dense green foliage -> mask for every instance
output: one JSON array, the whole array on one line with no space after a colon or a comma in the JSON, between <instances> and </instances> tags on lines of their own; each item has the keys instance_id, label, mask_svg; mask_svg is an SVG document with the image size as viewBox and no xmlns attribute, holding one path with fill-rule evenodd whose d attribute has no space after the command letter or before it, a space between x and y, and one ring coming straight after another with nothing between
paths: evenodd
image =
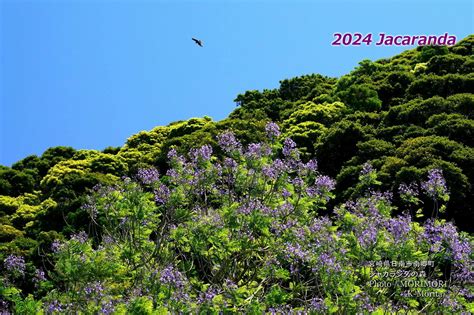
<instances>
[{"instance_id":1,"label":"dense green foliage","mask_svg":"<svg viewBox=\"0 0 474 315\"><path fill-rule=\"evenodd\" d=\"M347 218L336 216L335 211L349 200L362 200L367 197L367 187L373 187L393 194L389 211L383 214L386 221L408 209L414 211L410 230L421 232L425 219L433 217L432 210L439 207L438 218L453 222L460 230L472 233L474 164L474 59L473 52L474 36L470 36L453 47L419 47L391 58L374 61L364 60L349 74L337 79L314 74L281 81L279 89L246 92L235 99L237 107L226 119L217 122L208 117L176 122L131 136L122 148L108 148L102 151L78 150L68 147L50 148L40 156L30 156L8 167L0 166L0 260L4 261L9 255L26 256L28 273L32 274L41 266L48 272L48 280L39 284L17 278L9 280L17 284L16 289L0 287L18 309L40 307L38 300L53 288L62 303L75 303L86 297L70 296L83 285L97 281L110 281L110 296L123 295L117 287L124 289L140 282L144 287L151 286L157 296L165 294L156 282L145 284L144 276L152 272L150 268L163 268L165 263L171 263L188 277L193 290L185 292L196 297L196 290L206 291L208 285L223 285L223 274L216 279L201 278L206 274L213 274L215 265L222 266L226 257L241 252L241 247L233 249L224 241L233 228L230 221L225 221L224 232L219 232L202 217L193 221L191 213L183 213L182 224L196 232L195 239L178 228L171 235L176 245L157 245L155 241L165 235L157 233L164 215L156 206L147 187L122 181L123 176L135 179L139 170L155 168L163 175L170 169L167 155L173 147L180 155L203 145L211 145L218 159L225 157L225 152L217 143L217 135L231 129L244 146L264 140L266 123L274 120L281 128L281 139L292 138L300 149L302 161L317 160L319 173L336 178L335 188L326 202L313 213L302 214L298 221L303 229L317 214L333 217L334 232L349 233ZM268 282L260 269L254 279L245 274L233 280L249 280L245 285L238 283L244 303L224 300L238 311L262 310L264 306L285 304L305 308L305 304L294 302L302 288L286 290L291 286L304 285L282 271L281 279ZM111 203L122 209L117 213L106 213L121 218L137 215L126 211L141 211L140 216L150 216L150 225L134 234L133 246L113 229L116 220L91 221L89 210L85 207L98 184L103 187L127 186ZM441 169L449 189L449 198L438 204L440 200L428 195L420 195L416 203L408 203L398 192L401 183L421 183L432 169ZM429 251L422 245L411 244L405 252L381 253L375 248L372 254L379 259L426 258ZM50 245L55 239L65 240L70 234L88 230L90 237L86 243L67 241L73 252L50 254ZM354 267L356 259L342 263L352 277L340 295L350 300L361 285L362 270ZM256 246L254 255L259 255L260 246L272 246L277 250L284 245L266 242L290 241L286 238L272 240L265 230L265 218L251 218L264 221L244 223L258 225L259 239L244 246ZM344 306L349 313L361 305L332 300L335 293L328 278L327 282L328 298L324 307ZM231 220L233 208L218 198L208 201L225 220ZM142 311L156 307L161 302L145 297L127 303ZM377 169L377 180L367 183L361 182L360 174L367 162ZM102 238L106 229L119 239L119 246L105 245ZM333 244L351 251L349 235L344 234ZM249 264L262 264L268 256L246 257ZM89 263L79 271L70 271L73 265L83 258ZM182 211L191 211L199 199L180 205ZM198 262L208 264L200 270L185 264ZM208 250L216 245L218 258L203 252ZM191 305L168 306L185 311ZM265 298L268 304L251 304ZM157 256L157 248L169 253ZM130 199L131 204L121 203L122 198ZM223 300L211 307L223 307ZM281 146L273 153L282 155ZM99 204L109 195L96 199ZM410 302L413 309L423 307ZM198 274L188 274L191 267ZM174 256L176 251L183 252L182 256ZM199 258L187 256L197 252ZM395 245L389 242L383 248ZM101 212L108 207L102 204Z\"/></svg>"}]
</instances>

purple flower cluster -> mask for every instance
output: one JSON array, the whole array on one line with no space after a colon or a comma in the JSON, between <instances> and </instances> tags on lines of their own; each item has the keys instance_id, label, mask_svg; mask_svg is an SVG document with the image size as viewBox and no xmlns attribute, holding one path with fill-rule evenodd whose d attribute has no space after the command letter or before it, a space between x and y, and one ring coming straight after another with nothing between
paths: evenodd
<instances>
[{"instance_id":1,"label":"purple flower cluster","mask_svg":"<svg viewBox=\"0 0 474 315\"><path fill-rule=\"evenodd\" d=\"M314 234L318 234L332 226L332 221L326 216L318 218L314 218L310 226L309 227L310 232Z\"/></svg>"},{"instance_id":2,"label":"purple flower cluster","mask_svg":"<svg viewBox=\"0 0 474 315\"><path fill-rule=\"evenodd\" d=\"M101 282L102 281L95 281L84 288L84 290L85 294L89 297L93 296L99 298L103 297L104 295L103 290L104 292L104 288Z\"/></svg>"},{"instance_id":3,"label":"purple flower cluster","mask_svg":"<svg viewBox=\"0 0 474 315\"><path fill-rule=\"evenodd\" d=\"M46 305L46 309L48 313L61 313L65 311L65 307L63 304L56 300L54 300Z\"/></svg>"},{"instance_id":4,"label":"purple flower cluster","mask_svg":"<svg viewBox=\"0 0 474 315\"><path fill-rule=\"evenodd\" d=\"M217 137L219 146L224 150L224 152L230 153L234 151L239 151L241 150L241 146L240 142L236 139L234 133L229 131L221 134Z\"/></svg>"},{"instance_id":5,"label":"purple flower cluster","mask_svg":"<svg viewBox=\"0 0 474 315\"><path fill-rule=\"evenodd\" d=\"M173 160L177 158L178 156L177 152L175 148L173 148L169 150L167 156L168 160Z\"/></svg>"},{"instance_id":6,"label":"purple flower cluster","mask_svg":"<svg viewBox=\"0 0 474 315\"><path fill-rule=\"evenodd\" d=\"M468 260L462 263L457 262L454 264L455 268L453 272L452 273L452 279L458 282L468 284L473 284L474 282L474 260L470 259L468 259ZM472 295L471 296L472 299L474 296Z\"/></svg>"},{"instance_id":7,"label":"purple flower cluster","mask_svg":"<svg viewBox=\"0 0 474 315\"><path fill-rule=\"evenodd\" d=\"M158 188L154 190L155 202L158 204L165 204L168 200L170 195L170 191L168 187L166 185L162 184L160 184Z\"/></svg>"},{"instance_id":8,"label":"purple flower cluster","mask_svg":"<svg viewBox=\"0 0 474 315\"><path fill-rule=\"evenodd\" d=\"M361 174L362 175L364 176L369 174L375 171L374 170L374 169L371 163L367 162L365 163L364 163L362 167Z\"/></svg>"},{"instance_id":9,"label":"purple flower cluster","mask_svg":"<svg viewBox=\"0 0 474 315\"><path fill-rule=\"evenodd\" d=\"M281 192L282 197L285 199L289 198L291 195L291 193L285 188L283 188Z\"/></svg>"},{"instance_id":10,"label":"purple flower cluster","mask_svg":"<svg viewBox=\"0 0 474 315\"><path fill-rule=\"evenodd\" d=\"M204 304L212 301L216 295L217 295L221 292L217 288L211 287L204 292L201 292L199 296L198 295L197 303L200 304Z\"/></svg>"},{"instance_id":11,"label":"purple flower cluster","mask_svg":"<svg viewBox=\"0 0 474 315\"><path fill-rule=\"evenodd\" d=\"M275 159L270 165L265 165L262 169L262 173L267 177L273 180L277 179L282 174L287 170L287 167L283 161L279 159Z\"/></svg>"},{"instance_id":12,"label":"purple flower cluster","mask_svg":"<svg viewBox=\"0 0 474 315\"><path fill-rule=\"evenodd\" d=\"M159 281L164 284L169 284L176 287L176 288L180 289L184 288L184 287L186 283L186 279L184 275L172 265L167 265L161 272Z\"/></svg>"},{"instance_id":13,"label":"purple flower cluster","mask_svg":"<svg viewBox=\"0 0 474 315\"><path fill-rule=\"evenodd\" d=\"M292 139L288 138L287 137L284 141L283 148L283 155L286 157L290 157L292 154L296 149L296 144Z\"/></svg>"},{"instance_id":14,"label":"purple flower cluster","mask_svg":"<svg viewBox=\"0 0 474 315\"><path fill-rule=\"evenodd\" d=\"M268 313L271 315L291 314L293 314L292 309L290 305L280 305L275 307L271 307L268 309Z\"/></svg>"},{"instance_id":15,"label":"purple flower cluster","mask_svg":"<svg viewBox=\"0 0 474 315\"><path fill-rule=\"evenodd\" d=\"M315 172L317 170L318 166L317 161L313 159L309 160L307 163L303 165L303 169L307 170L311 172Z\"/></svg>"},{"instance_id":16,"label":"purple flower cluster","mask_svg":"<svg viewBox=\"0 0 474 315\"><path fill-rule=\"evenodd\" d=\"M455 226L451 223L438 223L430 219L425 223L423 237L426 243L429 245L432 252L439 252L443 249L446 249L446 254L448 254L452 260L454 265L453 278L459 281L472 281L474 276L473 267L471 256L472 252L472 248L468 239L462 238L458 233Z\"/></svg>"},{"instance_id":17,"label":"purple flower cluster","mask_svg":"<svg viewBox=\"0 0 474 315\"><path fill-rule=\"evenodd\" d=\"M98 211L96 203L91 200L89 200L84 204L83 204L81 208L87 212L91 217L95 219L97 217ZM88 199L90 199L89 197Z\"/></svg>"},{"instance_id":18,"label":"purple flower cluster","mask_svg":"<svg viewBox=\"0 0 474 315\"><path fill-rule=\"evenodd\" d=\"M400 195L411 196L415 197L418 196L419 192L418 185L414 182L413 182L408 185L404 183L400 184L398 190L398 191Z\"/></svg>"},{"instance_id":19,"label":"purple flower cluster","mask_svg":"<svg viewBox=\"0 0 474 315\"><path fill-rule=\"evenodd\" d=\"M25 271L26 267L25 261L23 257L22 256L18 256L11 254L4 260L4 265L5 269L11 272L17 272L23 275Z\"/></svg>"},{"instance_id":20,"label":"purple flower cluster","mask_svg":"<svg viewBox=\"0 0 474 315\"><path fill-rule=\"evenodd\" d=\"M157 169L152 167L151 168L147 168L143 169L144 168L139 169L137 173L137 178L144 184L151 184L159 180L159 173Z\"/></svg>"},{"instance_id":21,"label":"purple flower cluster","mask_svg":"<svg viewBox=\"0 0 474 315\"><path fill-rule=\"evenodd\" d=\"M234 159L227 157L225 158L224 159L224 163L223 161L224 166L231 170L232 172L235 171L238 165L236 161Z\"/></svg>"},{"instance_id":22,"label":"purple flower cluster","mask_svg":"<svg viewBox=\"0 0 474 315\"><path fill-rule=\"evenodd\" d=\"M375 244L377 240L377 236L378 232L377 228L373 225L369 223L370 224L366 224L366 227L357 233L357 239L362 248L367 248Z\"/></svg>"},{"instance_id":23,"label":"purple flower cluster","mask_svg":"<svg viewBox=\"0 0 474 315\"><path fill-rule=\"evenodd\" d=\"M360 309L366 312L370 312L368 313L375 311L375 308L373 304L371 303L370 298L365 292L361 292L363 293L356 294L354 297L354 301L355 299L360 305Z\"/></svg>"},{"instance_id":24,"label":"purple flower cluster","mask_svg":"<svg viewBox=\"0 0 474 315\"><path fill-rule=\"evenodd\" d=\"M273 140L280 136L281 133L280 130L279 126L275 123L274 122L270 122L266 124L265 129L267 137L271 140Z\"/></svg>"},{"instance_id":25,"label":"purple flower cluster","mask_svg":"<svg viewBox=\"0 0 474 315\"><path fill-rule=\"evenodd\" d=\"M411 217L407 215L403 215L396 218L392 218L387 221L386 222L386 226L387 230L391 233L396 243L398 243L406 240L411 229Z\"/></svg>"},{"instance_id":26,"label":"purple flower cluster","mask_svg":"<svg viewBox=\"0 0 474 315\"><path fill-rule=\"evenodd\" d=\"M329 252L322 252L319 256L318 263L319 264L312 268L314 272L322 270L327 271L340 271L341 269L340 263L338 262L333 254Z\"/></svg>"},{"instance_id":27,"label":"purple flower cluster","mask_svg":"<svg viewBox=\"0 0 474 315\"><path fill-rule=\"evenodd\" d=\"M314 185L314 190L309 193L308 194L308 195L313 196L317 194L320 194L324 193L329 192L335 189L335 181L329 177L324 175L321 175L316 178Z\"/></svg>"},{"instance_id":28,"label":"purple flower cluster","mask_svg":"<svg viewBox=\"0 0 474 315\"><path fill-rule=\"evenodd\" d=\"M263 206L260 200L252 199L251 200L247 200L247 201L242 203L242 205L238 208L236 212L240 214L248 215L249 214L253 211L256 210L261 210Z\"/></svg>"},{"instance_id":29,"label":"purple flower cluster","mask_svg":"<svg viewBox=\"0 0 474 315\"><path fill-rule=\"evenodd\" d=\"M428 180L421 183L421 187L429 197L434 198L432 199L438 198L442 195L446 194L447 192L446 182L443 176L442 170L438 169L433 169L428 172Z\"/></svg>"},{"instance_id":30,"label":"purple flower cluster","mask_svg":"<svg viewBox=\"0 0 474 315\"><path fill-rule=\"evenodd\" d=\"M309 310L313 312L321 312L321 313L325 312L327 308L322 298L314 298L309 301Z\"/></svg>"},{"instance_id":31,"label":"purple flower cluster","mask_svg":"<svg viewBox=\"0 0 474 315\"><path fill-rule=\"evenodd\" d=\"M109 315L109 314L113 314L115 310L115 307L113 301L109 301L111 300L107 301L102 301L101 306L100 314Z\"/></svg>"},{"instance_id":32,"label":"purple flower cluster","mask_svg":"<svg viewBox=\"0 0 474 315\"><path fill-rule=\"evenodd\" d=\"M61 250L62 244L58 239L56 239L52 242L51 246L51 249L53 253L57 253Z\"/></svg>"},{"instance_id":33,"label":"purple flower cluster","mask_svg":"<svg viewBox=\"0 0 474 315\"><path fill-rule=\"evenodd\" d=\"M295 258L301 260L301 261L305 261L309 258L309 254L308 251L304 250L300 244L296 242L297 243L286 243L285 246L287 253L286 255L287 259Z\"/></svg>"},{"instance_id":34,"label":"purple flower cluster","mask_svg":"<svg viewBox=\"0 0 474 315\"><path fill-rule=\"evenodd\" d=\"M458 303L455 298L450 294L446 294L440 302L440 304L452 312L454 312L460 309L459 301Z\"/></svg>"},{"instance_id":35,"label":"purple flower cluster","mask_svg":"<svg viewBox=\"0 0 474 315\"><path fill-rule=\"evenodd\" d=\"M197 149L191 149L189 153L190 158L193 162L197 162L201 160L206 161L210 160L213 151L211 146L209 145L205 145Z\"/></svg>"},{"instance_id":36,"label":"purple flower cluster","mask_svg":"<svg viewBox=\"0 0 474 315\"><path fill-rule=\"evenodd\" d=\"M78 242L82 244L86 243L88 239L88 236L86 232L82 231L78 232L80 233L76 233L71 236L71 239Z\"/></svg>"},{"instance_id":37,"label":"purple flower cluster","mask_svg":"<svg viewBox=\"0 0 474 315\"><path fill-rule=\"evenodd\" d=\"M264 156L266 156L270 155L272 151L270 147L264 144L260 143L250 143L248 146L246 151L244 155L248 158L254 159L258 159Z\"/></svg>"},{"instance_id":38,"label":"purple flower cluster","mask_svg":"<svg viewBox=\"0 0 474 315\"><path fill-rule=\"evenodd\" d=\"M35 271L35 275L33 279L34 282L39 282L44 281L46 280L45 273L42 269L36 269Z\"/></svg>"}]
</instances>

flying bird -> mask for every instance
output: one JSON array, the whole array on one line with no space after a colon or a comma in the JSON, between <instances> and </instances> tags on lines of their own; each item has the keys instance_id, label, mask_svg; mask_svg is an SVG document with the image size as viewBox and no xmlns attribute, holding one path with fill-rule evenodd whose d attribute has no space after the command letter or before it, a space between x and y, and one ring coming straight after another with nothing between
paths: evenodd
<instances>
[{"instance_id":1,"label":"flying bird","mask_svg":"<svg viewBox=\"0 0 474 315\"><path fill-rule=\"evenodd\" d=\"M192 38L192 39L195 43L201 47L203 47L203 42L202 41L198 39Z\"/></svg>"}]
</instances>

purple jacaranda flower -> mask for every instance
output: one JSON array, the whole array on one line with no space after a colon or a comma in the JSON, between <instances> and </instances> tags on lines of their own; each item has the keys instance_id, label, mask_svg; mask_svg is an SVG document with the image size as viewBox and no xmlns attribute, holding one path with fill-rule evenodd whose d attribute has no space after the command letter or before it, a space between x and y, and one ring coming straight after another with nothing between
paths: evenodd
<instances>
[{"instance_id":1,"label":"purple jacaranda flower","mask_svg":"<svg viewBox=\"0 0 474 315\"><path fill-rule=\"evenodd\" d=\"M201 292L197 300L198 305L199 304L202 304L207 303L212 301L214 297L220 293L220 289L219 291L218 289L213 287L209 287L205 292Z\"/></svg>"},{"instance_id":2,"label":"purple jacaranda flower","mask_svg":"<svg viewBox=\"0 0 474 315\"><path fill-rule=\"evenodd\" d=\"M298 259L302 261L306 261L309 257L309 254L307 250L304 250L300 244L296 242L297 243L287 243L285 244L286 258L289 259L294 258Z\"/></svg>"},{"instance_id":3,"label":"purple jacaranda flower","mask_svg":"<svg viewBox=\"0 0 474 315\"><path fill-rule=\"evenodd\" d=\"M458 236L458 237L451 240L450 245L452 255L454 260L456 261L467 260L470 255L472 251L472 249L470 243L468 239L465 239L460 236Z\"/></svg>"},{"instance_id":4,"label":"purple jacaranda flower","mask_svg":"<svg viewBox=\"0 0 474 315\"><path fill-rule=\"evenodd\" d=\"M386 229L390 232L394 239L396 243L398 243L406 240L411 229L411 217L408 215L404 215L396 218L392 218L387 221L386 220L385 226L386 224Z\"/></svg>"},{"instance_id":5,"label":"purple jacaranda flower","mask_svg":"<svg viewBox=\"0 0 474 315\"><path fill-rule=\"evenodd\" d=\"M250 143L247 148L245 155L247 158L251 158L256 159L260 158L263 156L267 156L271 154L271 149L267 146L261 143Z\"/></svg>"},{"instance_id":6,"label":"purple jacaranda flower","mask_svg":"<svg viewBox=\"0 0 474 315\"><path fill-rule=\"evenodd\" d=\"M290 267L289 270L290 268L290 273L293 275L297 275L299 273L299 269L297 264L291 263L289 267Z\"/></svg>"},{"instance_id":7,"label":"purple jacaranda flower","mask_svg":"<svg viewBox=\"0 0 474 315\"><path fill-rule=\"evenodd\" d=\"M293 314L292 311L292 309L290 305L279 305L279 306L267 308L269 309L267 310L270 315L276 315L289 314Z\"/></svg>"},{"instance_id":8,"label":"purple jacaranda flower","mask_svg":"<svg viewBox=\"0 0 474 315\"><path fill-rule=\"evenodd\" d=\"M365 292L360 292L362 293L357 294L354 296L354 300L358 302L359 308L359 309L364 311L365 312L370 312L368 313L375 311L375 308L373 304L371 303L370 298Z\"/></svg>"},{"instance_id":9,"label":"purple jacaranda flower","mask_svg":"<svg viewBox=\"0 0 474 315\"><path fill-rule=\"evenodd\" d=\"M110 236L109 235L105 235L102 240L103 240L103 243L106 244L112 244L114 243L114 239Z\"/></svg>"},{"instance_id":10,"label":"purple jacaranda flower","mask_svg":"<svg viewBox=\"0 0 474 315\"><path fill-rule=\"evenodd\" d=\"M142 168L138 170L137 177L143 184L151 184L159 180L159 173L157 169L152 167L150 168Z\"/></svg>"},{"instance_id":11,"label":"purple jacaranda flower","mask_svg":"<svg viewBox=\"0 0 474 315\"><path fill-rule=\"evenodd\" d=\"M266 124L265 129L267 137L271 140L273 140L278 137L279 137L281 133L280 130L279 126L275 123L274 122L270 122Z\"/></svg>"},{"instance_id":12,"label":"purple jacaranda flower","mask_svg":"<svg viewBox=\"0 0 474 315\"><path fill-rule=\"evenodd\" d=\"M229 168L231 171L235 171L237 167L238 166L236 161L234 159L226 157L225 159L224 157L224 163L223 163L225 167Z\"/></svg>"},{"instance_id":13,"label":"purple jacaranda flower","mask_svg":"<svg viewBox=\"0 0 474 315\"><path fill-rule=\"evenodd\" d=\"M328 217L324 216L325 217L314 218L309 227L310 232L316 234L320 233L324 230L326 230L330 227L332 226L332 222Z\"/></svg>"},{"instance_id":14,"label":"purple jacaranda flower","mask_svg":"<svg viewBox=\"0 0 474 315\"><path fill-rule=\"evenodd\" d=\"M283 203L277 208L277 209L280 216L286 216L290 214L290 213L294 211L294 205L287 201Z\"/></svg>"},{"instance_id":15,"label":"purple jacaranda flower","mask_svg":"<svg viewBox=\"0 0 474 315\"><path fill-rule=\"evenodd\" d=\"M236 210L237 213L247 215L251 213L252 211L256 210L260 210L262 209L262 205L260 201L258 200L253 199L245 202Z\"/></svg>"},{"instance_id":16,"label":"purple jacaranda flower","mask_svg":"<svg viewBox=\"0 0 474 315\"><path fill-rule=\"evenodd\" d=\"M291 193L285 188L283 188L281 192L282 196L282 197L286 199L291 196Z\"/></svg>"},{"instance_id":17,"label":"purple jacaranda flower","mask_svg":"<svg viewBox=\"0 0 474 315\"><path fill-rule=\"evenodd\" d=\"M296 187L301 188L304 184L304 182L302 178L300 177L296 177L294 178L289 180L289 182L293 184Z\"/></svg>"},{"instance_id":18,"label":"purple jacaranda flower","mask_svg":"<svg viewBox=\"0 0 474 315\"><path fill-rule=\"evenodd\" d=\"M115 310L115 307L112 301L108 300L110 301L102 301L101 303L101 307L100 314L109 315L109 314L113 314Z\"/></svg>"},{"instance_id":19,"label":"purple jacaranda flower","mask_svg":"<svg viewBox=\"0 0 474 315\"><path fill-rule=\"evenodd\" d=\"M361 172L361 175L367 175L375 171L371 163L369 162L367 162L363 164Z\"/></svg>"},{"instance_id":20,"label":"purple jacaranda flower","mask_svg":"<svg viewBox=\"0 0 474 315\"><path fill-rule=\"evenodd\" d=\"M165 204L168 200L170 195L170 191L168 187L166 185L162 184L160 184L158 188L154 190L155 200L156 203L159 204Z\"/></svg>"},{"instance_id":21,"label":"purple jacaranda flower","mask_svg":"<svg viewBox=\"0 0 474 315\"><path fill-rule=\"evenodd\" d=\"M51 246L51 249L53 253L57 253L61 250L62 244L58 239L56 239L52 242Z\"/></svg>"},{"instance_id":22,"label":"purple jacaranda flower","mask_svg":"<svg viewBox=\"0 0 474 315\"><path fill-rule=\"evenodd\" d=\"M305 240L306 236L307 233L305 228L301 227L295 227L297 228L293 229L293 233L297 239L301 241Z\"/></svg>"},{"instance_id":23,"label":"purple jacaranda flower","mask_svg":"<svg viewBox=\"0 0 474 315\"><path fill-rule=\"evenodd\" d=\"M318 297L311 299L309 302L309 310L313 312L322 312L326 311L327 308L322 298L316 298Z\"/></svg>"},{"instance_id":24,"label":"purple jacaranda flower","mask_svg":"<svg viewBox=\"0 0 474 315\"><path fill-rule=\"evenodd\" d=\"M277 177L276 172L270 165L266 165L262 167L262 171L263 175L269 178L274 180Z\"/></svg>"},{"instance_id":25,"label":"purple jacaranda flower","mask_svg":"<svg viewBox=\"0 0 474 315\"><path fill-rule=\"evenodd\" d=\"M317 161L313 159L304 164L303 167L304 169L309 171L311 172L315 172L317 170L318 166Z\"/></svg>"},{"instance_id":26,"label":"purple jacaranda flower","mask_svg":"<svg viewBox=\"0 0 474 315\"><path fill-rule=\"evenodd\" d=\"M449 254L450 254L453 260L457 263L468 261L472 251L472 249L468 240L460 236L457 231L455 226L451 222L443 223L430 219L425 222L424 227L423 239L430 245L430 250L433 252L438 252L445 248Z\"/></svg>"},{"instance_id":27,"label":"purple jacaranda flower","mask_svg":"<svg viewBox=\"0 0 474 315\"><path fill-rule=\"evenodd\" d=\"M175 286L175 287L180 289L184 288L186 281L186 279L184 275L172 265L167 265L161 272L159 281L164 284L169 284Z\"/></svg>"},{"instance_id":28,"label":"purple jacaranda flower","mask_svg":"<svg viewBox=\"0 0 474 315\"><path fill-rule=\"evenodd\" d=\"M227 131L217 136L219 146L221 147L224 152L229 153L233 152L234 151L239 151L241 150L241 146L240 142L236 139L234 133L230 131Z\"/></svg>"},{"instance_id":29,"label":"purple jacaranda flower","mask_svg":"<svg viewBox=\"0 0 474 315\"><path fill-rule=\"evenodd\" d=\"M334 253L326 252L321 252L317 261L317 265L312 268L313 272L328 271L340 271L341 269L340 263L338 262L333 254Z\"/></svg>"},{"instance_id":30,"label":"purple jacaranda flower","mask_svg":"<svg viewBox=\"0 0 474 315\"><path fill-rule=\"evenodd\" d=\"M169 169L168 171L167 169L166 175L170 177L175 180L177 179L179 175L178 176L178 172L174 169Z\"/></svg>"},{"instance_id":31,"label":"purple jacaranda flower","mask_svg":"<svg viewBox=\"0 0 474 315\"><path fill-rule=\"evenodd\" d=\"M284 141L283 149L283 153L285 157L289 157L295 150L296 146L296 144L292 139L288 138L287 137Z\"/></svg>"},{"instance_id":32,"label":"purple jacaranda flower","mask_svg":"<svg viewBox=\"0 0 474 315\"><path fill-rule=\"evenodd\" d=\"M272 223L272 231L278 236L280 236L284 231L292 229L292 228L298 224L299 223L295 220L293 219L289 219L285 222L280 222L276 220L275 219Z\"/></svg>"},{"instance_id":33,"label":"purple jacaranda flower","mask_svg":"<svg viewBox=\"0 0 474 315\"><path fill-rule=\"evenodd\" d=\"M389 193L372 192L368 197L362 198L357 199L356 201L350 200L345 203L342 208L335 210L335 213L339 215L342 210L345 209L361 218L368 217L374 223L381 223L382 217L383 217L379 210L380 205L385 205L384 208L388 208L390 204L390 200L393 196Z\"/></svg>"},{"instance_id":34,"label":"purple jacaranda flower","mask_svg":"<svg viewBox=\"0 0 474 315\"><path fill-rule=\"evenodd\" d=\"M454 265L454 269L451 275L452 275L452 279L457 282L466 284L470 284L474 283L474 261L468 258L467 260L462 263L455 263Z\"/></svg>"},{"instance_id":35,"label":"purple jacaranda flower","mask_svg":"<svg viewBox=\"0 0 474 315\"><path fill-rule=\"evenodd\" d=\"M189 151L189 155L192 161L195 162L202 160L203 161L208 161L211 157L213 151L211 146L209 145L205 145L197 149L192 149Z\"/></svg>"},{"instance_id":36,"label":"purple jacaranda flower","mask_svg":"<svg viewBox=\"0 0 474 315\"><path fill-rule=\"evenodd\" d=\"M76 233L72 235L71 236L71 240L77 241L78 242L82 244L86 243L88 239L88 236L86 232L82 231L78 232L80 233Z\"/></svg>"},{"instance_id":37,"label":"purple jacaranda flower","mask_svg":"<svg viewBox=\"0 0 474 315\"><path fill-rule=\"evenodd\" d=\"M104 288L101 282L102 281L96 281L92 283L91 283L87 286L84 289L85 294L89 297L94 296L100 298L104 296L104 292L103 294Z\"/></svg>"},{"instance_id":38,"label":"purple jacaranda flower","mask_svg":"<svg viewBox=\"0 0 474 315\"><path fill-rule=\"evenodd\" d=\"M87 198L87 202L81 206L81 210L82 209L88 213L94 220L97 216L98 212L97 205L92 199L89 195Z\"/></svg>"},{"instance_id":39,"label":"purple jacaranda flower","mask_svg":"<svg viewBox=\"0 0 474 315\"><path fill-rule=\"evenodd\" d=\"M425 222L424 227L423 239L430 245L430 250L433 252L439 252L442 248L443 243L457 237L456 228L450 223L442 224L430 219Z\"/></svg>"},{"instance_id":40,"label":"purple jacaranda flower","mask_svg":"<svg viewBox=\"0 0 474 315\"><path fill-rule=\"evenodd\" d=\"M318 192L318 193L327 192L331 191L335 189L335 181L329 177L324 175L322 175L317 177L314 184Z\"/></svg>"},{"instance_id":41,"label":"purple jacaranda flower","mask_svg":"<svg viewBox=\"0 0 474 315\"><path fill-rule=\"evenodd\" d=\"M273 180L277 179L280 176L287 170L287 167L282 160L278 159L276 159L269 165L265 165L262 169L262 173L267 177Z\"/></svg>"},{"instance_id":42,"label":"purple jacaranda flower","mask_svg":"<svg viewBox=\"0 0 474 315\"><path fill-rule=\"evenodd\" d=\"M25 261L23 257L11 254L4 259L4 265L5 269L11 272L17 272L23 275L25 271L26 267Z\"/></svg>"},{"instance_id":43,"label":"purple jacaranda flower","mask_svg":"<svg viewBox=\"0 0 474 315\"><path fill-rule=\"evenodd\" d=\"M446 181L443 176L442 170L438 169L433 169L428 172L428 180L421 183L421 187L429 197L434 198L438 198L443 195L447 193Z\"/></svg>"},{"instance_id":44,"label":"purple jacaranda flower","mask_svg":"<svg viewBox=\"0 0 474 315\"><path fill-rule=\"evenodd\" d=\"M370 246L374 245L377 240L377 236L378 232L375 226L369 223L364 226L366 227L356 233L357 237L357 239L362 248L367 248Z\"/></svg>"},{"instance_id":45,"label":"purple jacaranda flower","mask_svg":"<svg viewBox=\"0 0 474 315\"><path fill-rule=\"evenodd\" d=\"M48 313L61 313L65 311L64 305L57 300L54 300L46 305L46 309Z\"/></svg>"},{"instance_id":46,"label":"purple jacaranda flower","mask_svg":"<svg viewBox=\"0 0 474 315\"><path fill-rule=\"evenodd\" d=\"M226 287L233 290L238 288L237 284L233 281L229 279L225 279L225 281L224 282Z\"/></svg>"},{"instance_id":47,"label":"purple jacaranda flower","mask_svg":"<svg viewBox=\"0 0 474 315\"><path fill-rule=\"evenodd\" d=\"M167 158L170 160L172 160L178 157L178 156L177 152L175 148L173 148L170 150L169 151L167 155Z\"/></svg>"},{"instance_id":48,"label":"purple jacaranda flower","mask_svg":"<svg viewBox=\"0 0 474 315\"><path fill-rule=\"evenodd\" d=\"M414 182L412 182L408 185L402 182L399 186L398 191L400 195L405 196L414 197L418 196L419 192L418 185Z\"/></svg>"},{"instance_id":49,"label":"purple jacaranda flower","mask_svg":"<svg viewBox=\"0 0 474 315\"><path fill-rule=\"evenodd\" d=\"M44 281L46 280L45 273L42 269L36 269L35 272L35 274L33 278L33 281L37 283L38 282Z\"/></svg>"},{"instance_id":50,"label":"purple jacaranda flower","mask_svg":"<svg viewBox=\"0 0 474 315\"><path fill-rule=\"evenodd\" d=\"M461 307L458 301L456 301L455 296L454 298L451 294L448 294L444 295L442 300L438 303L443 306L450 310L452 312L459 310Z\"/></svg>"}]
</instances>

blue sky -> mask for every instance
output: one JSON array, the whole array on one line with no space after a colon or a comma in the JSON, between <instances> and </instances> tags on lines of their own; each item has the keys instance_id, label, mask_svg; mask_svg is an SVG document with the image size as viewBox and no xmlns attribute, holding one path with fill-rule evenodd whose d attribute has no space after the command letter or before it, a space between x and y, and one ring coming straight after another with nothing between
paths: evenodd
<instances>
[{"instance_id":1,"label":"blue sky","mask_svg":"<svg viewBox=\"0 0 474 315\"><path fill-rule=\"evenodd\" d=\"M31 154L40 155L47 147L65 145L80 149L102 149L108 146L121 146L130 135L178 120L207 115L216 120L224 119L235 107L233 100L240 93L253 89L277 88L280 80L310 73L339 76L350 71L363 59L377 59L391 56L408 48L367 46L351 47L331 47L334 32L373 33L376 39L380 32L395 34L454 34L460 39L473 32L473 1L233 1L91 1L64 0L46 1L0 0L0 164L8 165ZM191 41L191 37L202 38L205 46L201 49Z\"/></svg>"}]
</instances>

